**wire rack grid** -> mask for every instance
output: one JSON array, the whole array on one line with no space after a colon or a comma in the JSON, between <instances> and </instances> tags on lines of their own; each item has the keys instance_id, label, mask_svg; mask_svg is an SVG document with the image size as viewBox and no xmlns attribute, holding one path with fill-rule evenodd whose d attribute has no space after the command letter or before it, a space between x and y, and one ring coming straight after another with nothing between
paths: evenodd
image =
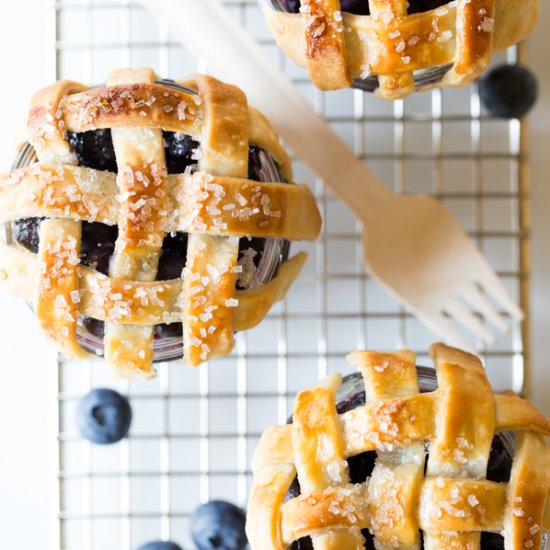
<instances>
[{"instance_id":1,"label":"wire rack grid","mask_svg":"<svg viewBox=\"0 0 550 550\"><path fill-rule=\"evenodd\" d=\"M219 497L244 506L251 481L250 458L264 427L287 419L295 392L332 371L348 372L344 354L359 348L390 349L407 346L418 352L420 363L428 363L427 349L434 336L402 308L365 274L361 256L361 229L345 206L299 160L295 160L295 180L309 183L317 195L325 224L318 242L294 246L308 251L311 259L285 302L276 305L260 327L238 336L234 354L195 371L177 363L159 364L157 380L146 382L115 382L100 360L76 364L59 358L56 364L53 396L55 489L52 506L56 521L50 548L68 550L134 550L142 543L161 538L176 540L184 548L193 548L189 533L189 516L198 503ZM405 101L385 102L359 91L347 90L325 94L313 88L305 72L284 58L266 29L257 3L252 0L226 0L225 4L338 133L387 185L399 192L431 194L440 198L474 237L527 313L525 322L513 324L511 332L489 350L478 344L495 388L527 392L529 383L529 197L526 174L526 129L522 122L491 119L483 110L476 87L416 94ZM58 0L50 6L50 77L101 83L110 70L119 66L153 66L161 76L176 78L208 67L193 57L171 38L169 31L133 0ZM114 447L92 446L79 437L73 417L78 399L93 386L116 388L130 397L134 414L130 437ZM523 50L514 48L496 58L495 62L516 61Z\"/></svg>"}]
</instances>

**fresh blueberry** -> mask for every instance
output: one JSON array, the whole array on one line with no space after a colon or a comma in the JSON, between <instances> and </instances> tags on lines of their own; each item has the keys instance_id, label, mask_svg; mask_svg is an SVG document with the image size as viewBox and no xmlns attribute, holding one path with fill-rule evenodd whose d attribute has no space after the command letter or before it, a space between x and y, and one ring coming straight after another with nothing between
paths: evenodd
<instances>
[{"instance_id":1,"label":"fresh blueberry","mask_svg":"<svg viewBox=\"0 0 550 550\"><path fill-rule=\"evenodd\" d=\"M110 129L101 129L78 133L68 133L69 144L76 155L80 166L83 166L99 170L107 170L113 172L117 172L117 164Z\"/></svg>"},{"instance_id":2,"label":"fresh blueberry","mask_svg":"<svg viewBox=\"0 0 550 550\"><path fill-rule=\"evenodd\" d=\"M81 435L93 443L100 444L109 444L116 443L128 435L132 417L131 407L127 399L114 390L101 388L92 390L80 400L77 407L76 422Z\"/></svg>"},{"instance_id":3,"label":"fresh blueberry","mask_svg":"<svg viewBox=\"0 0 550 550\"><path fill-rule=\"evenodd\" d=\"M163 135L165 146L165 150L167 170L169 174L175 174L184 173L187 167L197 164L197 160L193 158L195 150L201 145L189 136L184 134L165 131Z\"/></svg>"},{"instance_id":4,"label":"fresh blueberry","mask_svg":"<svg viewBox=\"0 0 550 550\"><path fill-rule=\"evenodd\" d=\"M173 542L167 541L154 541L141 546L140 546L138 550L182 550L182 548L177 544Z\"/></svg>"},{"instance_id":5,"label":"fresh blueberry","mask_svg":"<svg viewBox=\"0 0 550 550\"><path fill-rule=\"evenodd\" d=\"M199 550L214 550L218 549L229 550L243 550L247 544L245 529L245 523L246 517L244 511L235 505L225 501L218 500L209 502L199 507L194 513L191 519L191 535Z\"/></svg>"},{"instance_id":6,"label":"fresh blueberry","mask_svg":"<svg viewBox=\"0 0 550 550\"><path fill-rule=\"evenodd\" d=\"M43 218L23 218L13 222L13 235L16 241L28 250L34 253L38 253L39 247L39 237L40 223Z\"/></svg>"},{"instance_id":7,"label":"fresh blueberry","mask_svg":"<svg viewBox=\"0 0 550 550\"><path fill-rule=\"evenodd\" d=\"M534 104L537 98L538 88L536 77L528 68L520 65L512 65L504 64L490 71L480 82L480 97L487 110L494 116L507 119L520 118L527 114Z\"/></svg>"}]
</instances>

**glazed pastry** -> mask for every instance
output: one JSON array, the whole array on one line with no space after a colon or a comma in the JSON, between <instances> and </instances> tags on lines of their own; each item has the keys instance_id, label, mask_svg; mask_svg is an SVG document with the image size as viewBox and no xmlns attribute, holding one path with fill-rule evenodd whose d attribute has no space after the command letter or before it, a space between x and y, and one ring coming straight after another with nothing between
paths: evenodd
<instances>
[{"instance_id":1,"label":"glazed pastry","mask_svg":"<svg viewBox=\"0 0 550 550\"><path fill-rule=\"evenodd\" d=\"M152 360L183 355L191 366L231 352L234 333L257 325L276 300L281 300L306 261L304 252L288 260L289 240L316 238L320 229L320 217L313 197L306 185L292 185L290 160L264 115L249 106L242 90L207 76L195 75L180 83L161 81L151 69L113 71L104 87L89 88L75 82L61 81L34 96L28 121L30 145L22 156L36 155L39 161L0 176L0 220L6 223L7 243L0 250L0 285L32 303L41 326L68 357L85 357L90 350L103 353L120 374L152 376Z\"/></svg>"},{"instance_id":2,"label":"glazed pastry","mask_svg":"<svg viewBox=\"0 0 550 550\"><path fill-rule=\"evenodd\" d=\"M438 343L431 350L437 376L438 390L420 393L414 354L408 350L389 354L365 351L352 353L347 359L361 371L365 392L338 403L337 393L342 381L340 374L331 375L314 387L297 394L292 424L266 429L253 458L254 482L249 503L247 531L252 550L314 549L333 550L369 548L486 549L503 548L501 533L508 549L540 548L542 532L550 528L550 508L547 504L550 487L550 451L543 436L550 434L550 422L528 402L513 394L494 395L479 358ZM515 455L507 454L503 446L505 432L515 432Z\"/></svg>"},{"instance_id":3,"label":"glazed pastry","mask_svg":"<svg viewBox=\"0 0 550 550\"><path fill-rule=\"evenodd\" d=\"M297 64L308 68L311 80L319 89L332 90L354 86L388 99L402 98L416 90L442 86L461 86L469 83L483 72L490 62L493 53L504 49L524 39L533 29L539 15L539 0L454 0L448 3L444 0L270 0L265 7L267 22L279 46Z\"/></svg>"}]
</instances>

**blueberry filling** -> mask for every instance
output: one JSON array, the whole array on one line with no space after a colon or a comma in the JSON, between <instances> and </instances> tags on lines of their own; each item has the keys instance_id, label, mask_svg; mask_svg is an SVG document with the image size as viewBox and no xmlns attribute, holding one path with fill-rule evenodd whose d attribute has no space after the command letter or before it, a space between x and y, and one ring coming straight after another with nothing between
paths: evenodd
<instances>
[{"instance_id":1,"label":"blueberry filling","mask_svg":"<svg viewBox=\"0 0 550 550\"><path fill-rule=\"evenodd\" d=\"M237 281L237 289L244 289L267 282L276 275L277 268L288 256L290 242L271 239L245 238L240 239L238 263L244 267ZM117 167L110 128L79 133L68 133L68 140L78 160L79 165L99 170L117 171ZM81 263L107 275L119 228L99 223L82 222ZM196 166L198 157L196 152L200 144L187 135L165 131L163 135L167 170L169 174L180 174ZM176 233L165 237L158 267L157 280L171 280L179 278L186 263L187 245L187 233ZM284 181L279 166L267 152L252 145L249 149L249 179L256 181ZM11 232L15 242L34 253L38 252L40 224L43 218L24 218L11 223ZM93 347L86 335L102 340L104 336L104 323L84 316L81 320L85 335L83 345ZM169 325L156 325L155 330L155 341L182 337L182 326L179 322ZM271 258L271 262L263 262L264 252Z\"/></svg>"},{"instance_id":2,"label":"blueberry filling","mask_svg":"<svg viewBox=\"0 0 550 550\"><path fill-rule=\"evenodd\" d=\"M487 474L487 479L496 482L509 482L512 464L512 458L510 443L508 434L495 435L492 443ZM362 385L362 380L359 374L354 374L345 377L341 388L337 394L346 394L344 398L337 401L337 410L340 415L365 404L365 392L356 387ZM376 452L366 452L347 459L351 484L363 483L371 474L374 468L376 457ZM504 550L504 539L500 534L481 532L481 550ZM418 367L422 394L436 389L434 373L433 369ZM290 550L313 550L312 542L310 537L305 537L296 541L290 546ZM288 490L285 501L295 498L301 494L299 482L296 477ZM361 531L365 539L365 548L369 550L375 550L373 535L366 529ZM428 383L424 387L423 380L429 377ZM289 423L293 422L291 417Z\"/></svg>"},{"instance_id":3,"label":"blueberry filling","mask_svg":"<svg viewBox=\"0 0 550 550\"><path fill-rule=\"evenodd\" d=\"M448 0L409 0L408 14L427 12L448 3ZM369 0L341 0L341 11L357 15L370 15ZM300 0L271 0L275 8L290 13L298 13L301 6Z\"/></svg>"},{"instance_id":4,"label":"blueberry filling","mask_svg":"<svg viewBox=\"0 0 550 550\"><path fill-rule=\"evenodd\" d=\"M68 133L68 140L72 150L76 155L80 166L102 170L107 170L113 172L117 172L117 167L110 129L101 129L79 133Z\"/></svg>"}]
</instances>

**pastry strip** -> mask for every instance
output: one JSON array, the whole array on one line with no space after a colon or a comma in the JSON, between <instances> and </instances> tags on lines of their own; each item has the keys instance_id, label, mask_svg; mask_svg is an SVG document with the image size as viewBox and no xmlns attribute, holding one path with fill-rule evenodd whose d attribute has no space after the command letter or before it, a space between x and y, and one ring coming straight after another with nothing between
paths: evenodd
<instances>
[{"instance_id":1,"label":"pastry strip","mask_svg":"<svg viewBox=\"0 0 550 550\"><path fill-rule=\"evenodd\" d=\"M164 235L162 221L167 210L166 195L166 170L162 132L158 128L112 128L112 137L118 167L117 182L121 199L118 225L119 231L109 272L112 278L123 280L142 281L155 281ZM123 325L107 322L105 326L105 355L108 362L122 377L130 373L146 377L153 375L153 328L149 326ZM130 84L141 82L152 83L157 79L152 70L138 72L128 71L114 71L108 78L107 85Z\"/></svg>"},{"instance_id":2,"label":"pastry strip","mask_svg":"<svg viewBox=\"0 0 550 550\"><path fill-rule=\"evenodd\" d=\"M209 359L228 354L233 346L232 309L239 304L235 296L236 275L235 271L240 243L237 238L190 233L189 237L186 266L184 270L183 298L185 302L183 321L184 358L193 367ZM204 119L202 130L199 170L215 175L244 177L248 175L249 116L246 97L238 88L230 86L220 87L217 80L198 75L189 80L189 87L198 87ZM215 202L211 205L217 209L223 198L221 189L214 188ZM199 213L195 219L201 220Z\"/></svg>"},{"instance_id":3,"label":"pastry strip","mask_svg":"<svg viewBox=\"0 0 550 550\"><path fill-rule=\"evenodd\" d=\"M200 171L192 174L168 175L166 187L167 198L164 202L165 215L161 221L161 227L166 232L194 232L230 236L253 235L257 237L268 237L289 239L312 239L318 234L321 222L314 199L307 186L254 181L244 178L213 176ZM99 222L109 225L117 224L121 206L115 174L105 171L96 171L89 168L64 165L54 167L37 164L0 175L0 223L24 217L63 217L78 221Z\"/></svg>"},{"instance_id":4,"label":"pastry strip","mask_svg":"<svg viewBox=\"0 0 550 550\"><path fill-rule=\"evenodd\" d=\"M77 306L80 296L77 270L80 259L81 221L51 219L43 221L41 225L38 255L40 260L36 293L34 299L36 315L44 332L60 346L60 350L71 358L82 358L90 355L77 343ZM30 139L40 162L53 165L61 163L76 164L77 158L71 151L61 110L59 106L66 96L82 89L80 84L65 81L57 83L32 97L28 124Z\"/></svg>"}]
</instances>

